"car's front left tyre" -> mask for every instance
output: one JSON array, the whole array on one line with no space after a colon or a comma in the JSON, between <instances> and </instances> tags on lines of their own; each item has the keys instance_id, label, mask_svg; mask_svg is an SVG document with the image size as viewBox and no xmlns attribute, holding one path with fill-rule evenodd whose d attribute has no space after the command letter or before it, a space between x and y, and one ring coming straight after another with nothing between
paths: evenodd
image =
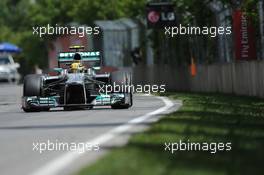
<instances>
[{"instance_id":1,"label":"car's front left tyre","mask_svg":"<svg viewBox=\"0 0 264 175\"><path fill-rule=\"evenodd\" d=\"M116 71L111 73L110 81L111 79L111 84L114 89L115 93L121 93L125 96L123 101L115 104L112 104L111 107L113 109L126 109L130 108L133 104L133 96L131 90L132 81L132 77L131 73L123 71ZM120 88L119 87L120 91L116 91L115 86L124 87L129 87L127 88ZM125 91L122 91L123 90Z\"/></svg>"},{"instance_id":2,"label":"car's front left tyre","mask_svg":"<svg viewBox=\"0 0 264 175\"><path fill-rule=\"evenodd\" d=\"M125 96L124 100L123 102L111 105L111 108L114 109L127 109L131 107L132 107L133 103L133 97L132 93L128 93L124 94Z\"/></svg>"}]
</instances>

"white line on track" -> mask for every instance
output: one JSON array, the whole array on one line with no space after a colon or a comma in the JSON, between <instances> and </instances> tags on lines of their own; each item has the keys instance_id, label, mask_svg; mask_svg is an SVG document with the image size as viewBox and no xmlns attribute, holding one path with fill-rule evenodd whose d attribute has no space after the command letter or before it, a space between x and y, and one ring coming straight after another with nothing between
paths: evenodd
<instances>
[{"instance_id":1,"label":"white line on track","mask_svg":"<svg viewBox=\"0 0 264 175\"><path fill-rule=\"evenodd\" d=\"M149 119L155 115L161 114L161 113L166 111L172 107L174 105L168 98L164 97L156 97L162 100L165 104L166 105L152 112L148 113L144 115L131 120L127 122L127 123L112 129L106 133L101 135L96 138L89 141L86 142L88 143L101 145L116 137L117 136L133 127L134 125L139 124ZM58 175L61 170L68 166L72 163L79 157L83 155L83 154L78 153L78 151L70 151L58 157L51 161L47 164L31 174L32 175Z\"/></svg>"}]
</instances>

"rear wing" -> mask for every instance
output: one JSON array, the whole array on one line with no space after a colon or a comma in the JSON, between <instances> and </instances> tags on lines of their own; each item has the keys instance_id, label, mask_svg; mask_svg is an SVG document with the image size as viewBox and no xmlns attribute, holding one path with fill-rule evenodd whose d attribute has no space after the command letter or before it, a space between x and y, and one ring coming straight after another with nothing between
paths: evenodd
<instances>
[{"instance_id":1,"label":"rear wing","mask_svg":"<svg viewBox=\"0 0 264 175\"><path fill-rule=\"evenodd\" d=\"M58 54L58 61L59 63L68 62L72 62L73 60L74 55L77 53L81 55L81 61L99 61L101 60L101 56L100 52L96 51L97 52L62 52Z\"/></svg>"}]
</instances>

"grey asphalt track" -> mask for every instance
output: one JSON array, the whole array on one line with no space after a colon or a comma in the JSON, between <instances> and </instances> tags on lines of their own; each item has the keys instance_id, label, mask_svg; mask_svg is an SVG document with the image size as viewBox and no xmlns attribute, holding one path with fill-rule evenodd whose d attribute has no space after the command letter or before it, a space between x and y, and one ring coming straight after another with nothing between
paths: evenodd
<instances>
[{"instance_id":1,"label":"grey asphalt track","mask_svg":"<svg viewBox=\"0 0 264 175\"><path fill-rule=\"evenodd\" d=\"M45 151L41 154L37 151L33 151L33 143L52 141L50 142L75 143L83 143L95 139L101 135L106 133L114 128L125 124L131 120L161 108L165 105L161 99L151 96L134 95L134 106L127 110L113 110L108 107L100 108L96 108L92 110L85 110L65 112L61 109L53 110L49 112L33 113L24 113L20 108L20 101L22 90L22 86L0 84L0 175L25 175L37 173L46 174L40 171L46 165L56 159L66 154L66 151ZM68 166L62 168L58 174L71 174L78 170L82 166L93 162L101 156L105 154L110 148L121 146L125 144L130 135L146 128L151 121L155 121L161 115L154 115L149 119L134 126L116 137L111 139L106 143L99 145L99 151L89 151L82 155ZM177 102L173 102L174 106L162 113L166 113L178 109L181 104Z\"/></svg>"}]
</instances>

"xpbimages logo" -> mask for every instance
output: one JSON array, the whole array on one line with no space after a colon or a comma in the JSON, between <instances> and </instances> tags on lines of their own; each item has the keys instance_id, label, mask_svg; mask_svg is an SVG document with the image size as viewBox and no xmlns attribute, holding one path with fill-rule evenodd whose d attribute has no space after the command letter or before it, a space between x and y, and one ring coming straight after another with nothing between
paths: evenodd
<instances>
[{"instance_id":1,"label":"xpbimages logo","mask_svg":"<svg viewBox=\"0 0 264 175\"><path fill-rule=\"evenodd\" d=\"M212 154L216 154L217 152L230 151L232 150L232 143L230 142L222 143L224 142L213 142L209 143L205 142L200 143L196 142L190 142L189 140L185 142L181 140L178 141L180 142L173 142L175 143L168 142L164 143L164 150L172 154L173 154L180 151L200 151L209 152Z\"/></svg>"},{"instance_id":2,"label":"xpbimages logo","mask_svg":"<svg viewBox=\"0 0 264 175\"><path fill-rule=\"evenodd\" d=\"M56 140L55 141L47 140L48 141L38 142L33 142L32 145L32 150L41 154L45 152L58 151L72 151L80 153L83 153L89 151L99 151L100 149L99 144L95 143L83 142L63 142Z\"/></svg>"},{"instance_id":3,"label":"xpbimages logo","mask_svg":"<svg viewBox=\"0 0 264 175\"><path fill-rule=\"evenodd\" d=\"M132 85L122 84L118 84L114 82L113 85L99 85L99 92L102 94L108 95L112 93L124 92L127 93L142 93L150 95L152 93L165 93L166 91L166 85L147 85L149 84L143 85Z\"/></svg>"},{"instance_id":4,"label":"xpbimages logo","mask_svg":"<svg viewBox=\"0 0 264 175\"><path fill-rule=\"evenodd\" d=\"M232 33L232 27L229 26L225 27L219 26L221 27L212 27L214 26L209 27L205 26L203 27L193 26L189 26L191 25L183 26L181 23L179 26L171 27L165 27L165 35L167 36L174 37L178 35L207 35L213 38L217 37L219 35L231 35Z\"/></svg>"},{"instance_id":5,"label":"xpbimages logo","mask_svg":"<svg viewBox=\"0 0 264 175\"><path fill-rule=\"evenodd\" d=\"M54 26L48 24L45 26L38 26L32 27L33 32L33 35L38 35L36 36L42 37L46 35L76 35L76 34L80 36L78 37L83 37L86 35L96 35L100 34L100 29L99 27L81 26L76 27L74 26L60 26L57 24Z\"/></svg>"}]
</instances>

